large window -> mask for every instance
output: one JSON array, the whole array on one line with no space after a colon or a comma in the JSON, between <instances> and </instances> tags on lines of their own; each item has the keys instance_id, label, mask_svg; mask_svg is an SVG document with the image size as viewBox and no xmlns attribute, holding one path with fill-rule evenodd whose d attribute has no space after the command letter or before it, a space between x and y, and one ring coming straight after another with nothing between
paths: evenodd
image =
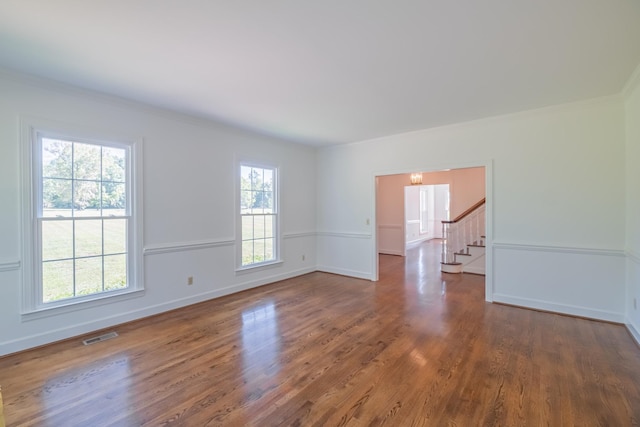
<instances>
[{"instance_id":1,"label":"large window","mask_svg":"<svg viewBox=\"0 0 640 427\"><path fill-rule=\"evenodd\" d=\"M240 268L274 262L278 260L278 233L277 227L278 223L277 198L277 168L261 167L245 164L240 164L240 234L241 238L240 261Z\"/></svg>"},{"instance_id":2,"label":"large window","mask_svg":"<svg viewBox=\"0 0 640 427\"><path fill-rule=\"evenodd\" d=\"M125 293L142 288L138 281L135 255L137 227L134 220L133 183L133 144L76 138L71 135L35 130L31 134L29 144L32 196L29 206L31 213L29 221L31 272L27 285L26 312L35 311Z\"/></svg>"}]
</instances>

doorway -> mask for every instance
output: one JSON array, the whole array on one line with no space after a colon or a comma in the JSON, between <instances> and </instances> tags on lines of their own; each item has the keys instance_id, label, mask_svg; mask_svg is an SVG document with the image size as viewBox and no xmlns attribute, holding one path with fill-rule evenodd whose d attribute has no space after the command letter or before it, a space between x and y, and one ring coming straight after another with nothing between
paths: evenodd
<instances>
[{"instance_id":1,"label":"doorway","mask_svg":"<svg viewBox=\"0 0 640 427\"><path fill-rule=\"evenodd\" d=\"M437 170L426 168L419 174L409 171L392 174L374 174L375 192L375 218L373 234L375 244L373 245L374 281L379 280L379 254L386 254L406 256L407 247L412 243L441 237L441 221L454 218L482 198L486 198L486 226L485 291L485 300L492 301L491 285L492 281L492 257L490 245L492 230L491 188L492 162L483 165L461 166L456 168ZM409 210L406 205L405 192L417 192L417 208L411 210L416 213L404 216ZM449 209L445 213L435 214L438 210L435 205L437 193L443 206L448 201ZM422 183L412 185L412 175L422 175ZM422 186L428 187L423 191L423 203L427 206L421 206L419 193ZM433 198L433 204L431 224L429 224L429 209ZM448 196L444 196L446 187L436 186L448 184ZM427 221L420 221L421 215ZM420 211L427 211L426 215Z\"/></svg>"}]
</instances>

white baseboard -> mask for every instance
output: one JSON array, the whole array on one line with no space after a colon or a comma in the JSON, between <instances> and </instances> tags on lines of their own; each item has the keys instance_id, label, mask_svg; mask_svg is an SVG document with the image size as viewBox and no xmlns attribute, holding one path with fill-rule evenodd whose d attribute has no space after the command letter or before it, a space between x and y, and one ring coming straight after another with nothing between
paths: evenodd
<instances>
[{"instance_id":1,"label":"white baseboard","mask_svg":"<svg viewBox=\"0 0 640 427\"><path fill-rule=\"evenodd\" d=\"M627 329L634 339L639 346L640 344L640 331L637 329L635 327L631 322L632 321L628 320L625 324L625 325Z\"/></svg>"},{"instance_id":2,"label":"white baseboard","mask_svg":"<svg viewBox=\"0 0 640 427\"><path fill-rule=\"evenodd\" d=\"M399 256L403 256L405 255L401 252L403 251L395 250L379 249L378 253L380 254L395 255Z\"/></svg>"},{"instance_id":3,"label":"white baseboard","mask_svg":"<svg viewBox=\"0 0 640 427\"><path fill-rule=\"evenodd\" d=\"M264 285L314 272L315 268L311 267L241 283L175 300L123 313L79 324L25 337L10 341L0 343L0 356L3 356L39 346L71 338L102 329L109 328L128 322L159 314L164 312L235 293Z\"/></svg>"},{"instance_id":4,"label":"white baseboard","mask_svg":"<svg viewBox=\"0 0 640 427\"><path fill-rule=\"evenodd\" d=\"M463 272L465 273L469 273L481 275L485 275L486 270L484 266L463 266Z\"/></svg>"},{"instance_id":5,"label":"white baseboard","mask_svg":"<svg viewBox=\"0 0 640 427\"><path fill-rule=\"evenodd\" d=\"M544 301L515 297L497 293L493 293L493 302L500 303L527 308L546 311L575 316L624 324L626 319L623 313L617 313L583 307L560 304Z\"/></svg>"},{"instance_id":6,"label":"white baseboard","mask_svg":"<svg viewBox=\"0 0 640 427\"><path fill-rule=\"evenodd\" d=\"M341 275L351 277L369 280L373 280L372 275L368 272L361 272L353 270L344 269L324 266L317 266L317 271L324 272Z\"/></svg>"}]
</instances>

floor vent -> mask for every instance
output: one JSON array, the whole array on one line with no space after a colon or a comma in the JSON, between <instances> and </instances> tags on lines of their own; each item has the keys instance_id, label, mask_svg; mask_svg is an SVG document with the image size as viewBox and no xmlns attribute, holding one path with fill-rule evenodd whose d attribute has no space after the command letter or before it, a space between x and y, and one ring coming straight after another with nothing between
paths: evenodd
<instances>
[{"instance_id":1,"label":"floor vent","mask_svg":"<svg viewBox=\"0 0 640 427\"><path fill-rule=\"evenodd\" d=\"M83 344L86 345L90 345L117 337L119 335L115 332L110 332L108 333L94 337L83 340Z\"/></svg>"}]
</instances>

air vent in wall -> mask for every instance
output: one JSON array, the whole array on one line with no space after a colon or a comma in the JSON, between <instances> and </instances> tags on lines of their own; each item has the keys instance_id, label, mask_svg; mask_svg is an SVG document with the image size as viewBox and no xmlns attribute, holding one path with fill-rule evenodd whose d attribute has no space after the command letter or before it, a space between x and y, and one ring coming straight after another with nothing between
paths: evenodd
<instances>
[{"instance_id":1,"label":"air vent in wall","mask_svg":"<svg viewBox=\"0 0 640 427\"><path fill-rule=\"evenodd\" d=\"M110 332L108 333L94 337L83 340L83 344L85 345L89 345L104 341L113 338L117 337L119 335L115 332Z\"/></svg>"}]
</instances>

